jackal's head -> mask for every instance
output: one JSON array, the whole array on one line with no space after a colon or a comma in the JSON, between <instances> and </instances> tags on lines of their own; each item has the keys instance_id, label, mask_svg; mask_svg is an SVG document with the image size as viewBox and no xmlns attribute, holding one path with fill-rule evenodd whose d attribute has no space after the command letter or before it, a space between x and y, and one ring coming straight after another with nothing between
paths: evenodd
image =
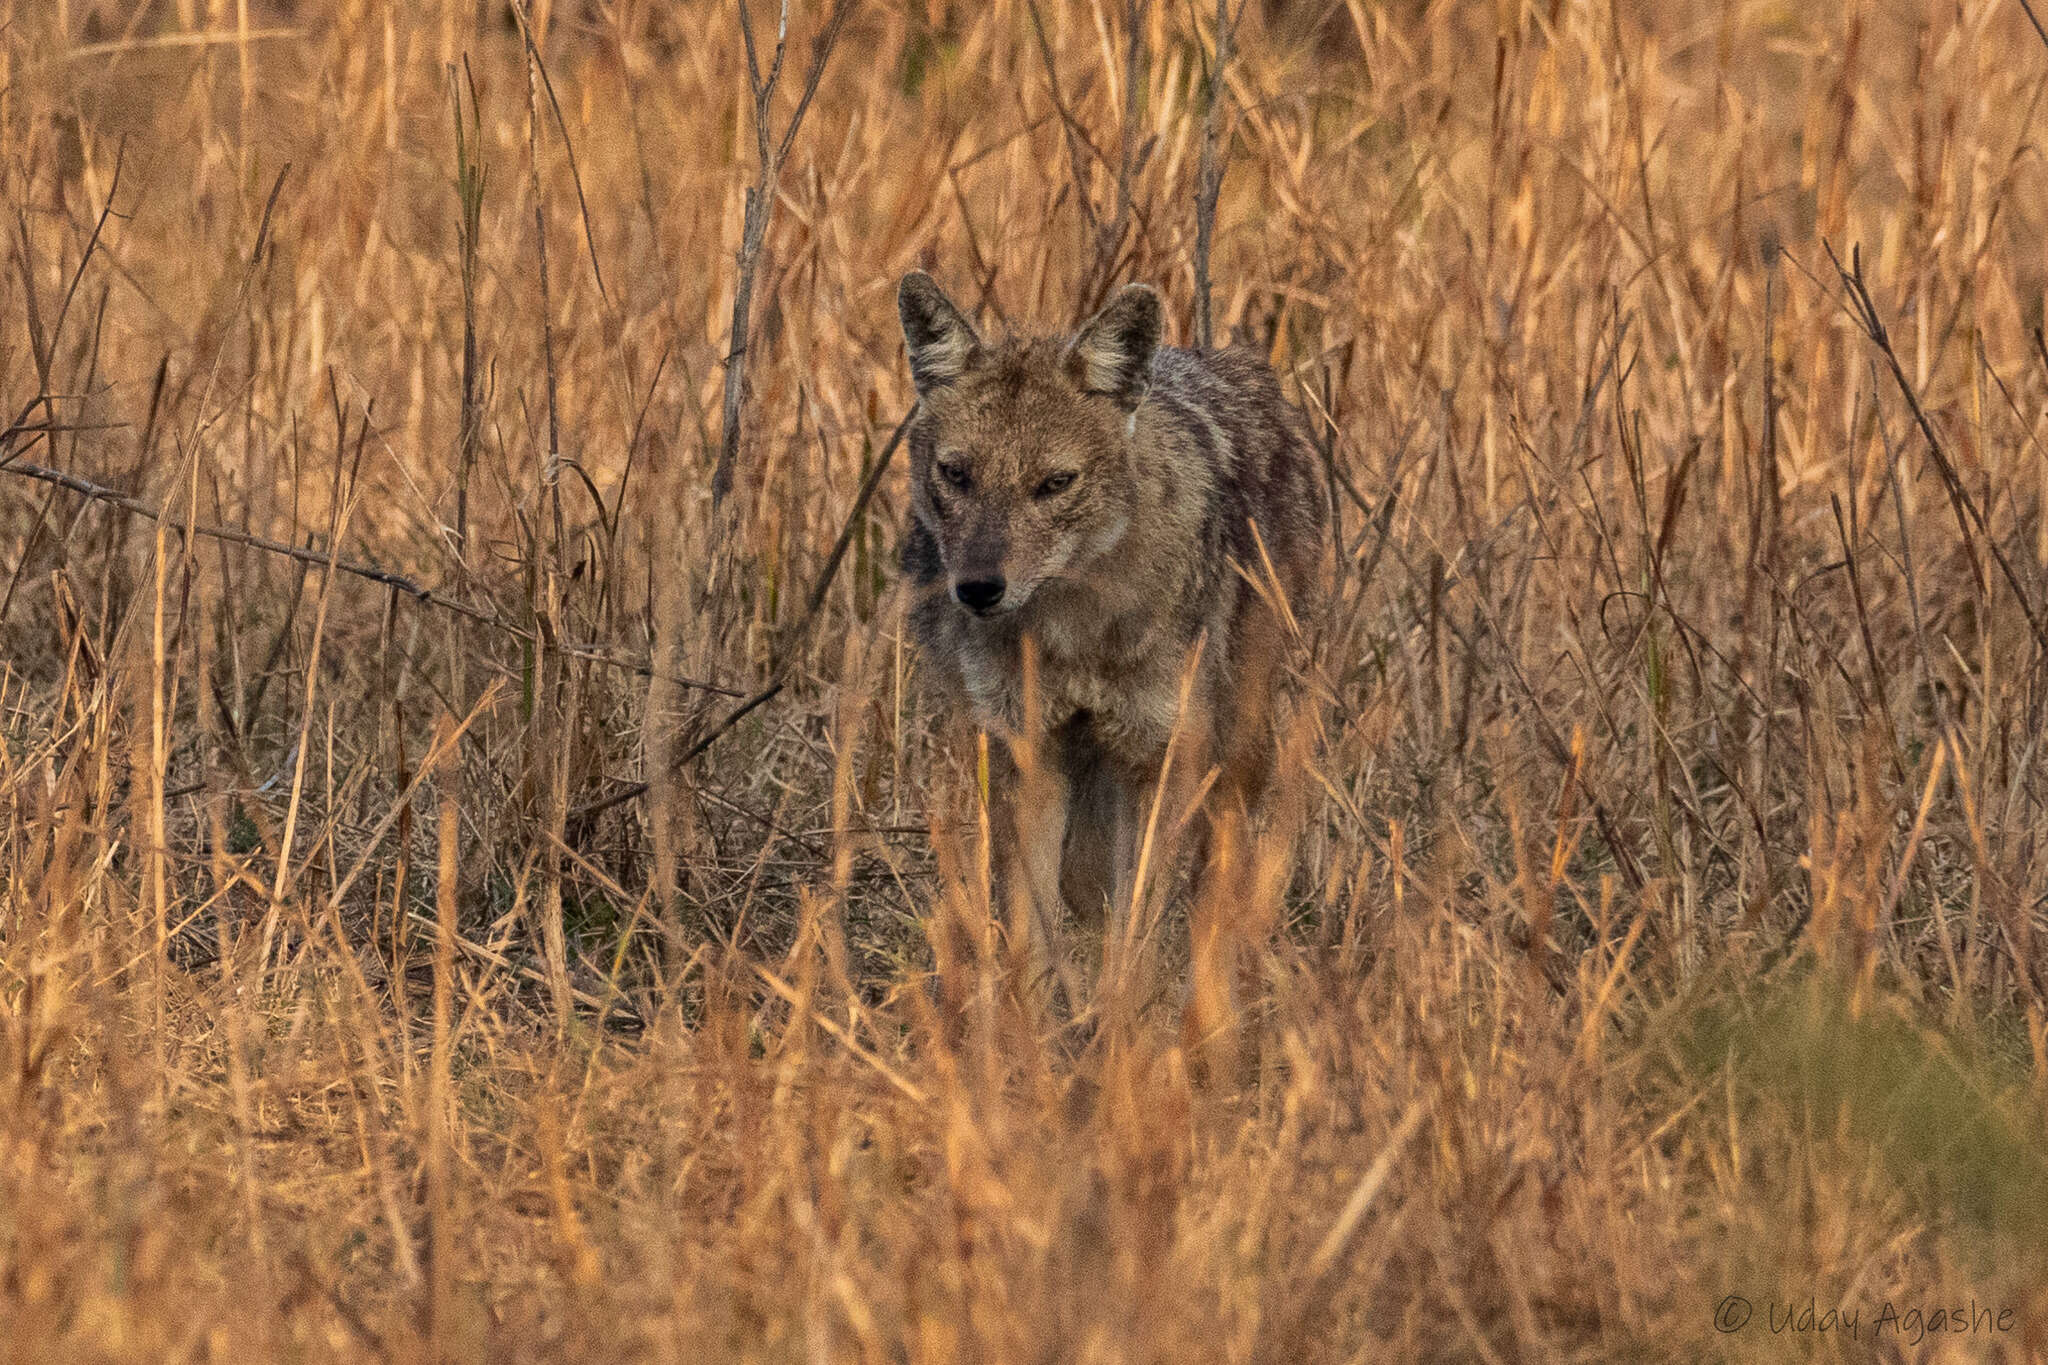
<instances>
[{"instance_id":1,"label":"jackal's head","mask_svg":"<svg viewBox=\"0 0 2048 1365\"><path fill-rule=\"evenodd\" d=\"M928 275L913 271L899 285L899 311L921 410L911 437L912 513L936 545L942 581L961 608L985 617L1019 609L1047 582L1099 574L1129 527L1137 409L1147 390L1150 364L1161 333L1159 297L1147 286L1127 285L1072 338L986 344Z\"/></svg>"}]
</instances>

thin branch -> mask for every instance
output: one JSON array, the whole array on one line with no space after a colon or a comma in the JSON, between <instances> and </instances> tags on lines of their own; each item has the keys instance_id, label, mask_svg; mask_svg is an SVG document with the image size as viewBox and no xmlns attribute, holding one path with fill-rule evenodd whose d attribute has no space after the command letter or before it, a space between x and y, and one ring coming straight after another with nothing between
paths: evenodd
<instances>
[{"instance_id":1,"label":"thin branch","mask_svg":"<svg viewBox=\"0 0 2048 1365\"><path fill-rule=\"evenodd\" d=\"M1981 567L1975 563L1974 541L1981 540L1999 567L2020 606L2039 646L2048 653L2048 632L2010 559L1991 534L1985 518L1956 470L1952 460L1903 369L1863 276L1859 247L1852 248L1851 263L1845 269L1830 245L1823 244L1848 294L1849 312L1869 340L1877 347L1922 434L1946 490L1966 545L1970 547L1980 587L1983 581Z\"/></svg>"},{"instance_id":2,"label":"thin branch","mask_svg":"<svg viewBox=\"0 0 2048 1365\"><path fill-rule=\"evenodd\" d=\"M779 678L735 707L709 732L695 743L676 760L679 766L686 765L706 751L720 738L751 712L775 697L784 689L785 682Z\"/></svg>"},{"instance_id":3,"label":"thin branch","mask_svg":"<svg viewBox=\"0 0 2048 1365\"><path fill-rule=\"evenodd\" d=\"M533 633L486 610L427 587L406 576L365 563L282 542L234 527L195 524L179 528L200 536L282 556L312 566L348 574L402 591L419 603L444 609L525 641L540 645ZM22 461L0 463L0 471L50 484L152 521L161 521L161 510L131 495L73 474ZM654 676L647 665L579 646L545 645L549 651L645 676ZM734 698L744 695L732 689L688 678L664 675L678 685ZM16 428L41 433L45 428Z\"/></svg>"},{"instance_id":4,"label":"thin branch","mask_svg":"<svg viewBox=\"0 0 2048 1365\"><path fill-rule=\"evenodd\" d=\"M1046 72L1051 98L1065 131L1076 194L1076 203L1083 217L1085 227L1091 236L1099 232L1099 223L1086 185L1087 165L1082 155L1083 147L1093 152L1061 88L1055 59L1050 46L1037 0L1025 0Z\"/></svg>"},{"instance_id":5,"label":"thin branch","mask_svg":"<svg viewBox=\"0 0 2048 1365\"><path fill-rule=\"evenodd\" d=\"M488 175L482 163L482 136L476 86L465 54L460 81L451 63L448 71L454 124L459 214L457 221L459 270L463 305L463 332L460 416L454 538L457 567L466 573L469 538L468 497L482 432L476 278L479 259L481 211ZM469 114L466 132L462 97L465 84L469 93Z\"/></svg>"},{"instance_id":6,"label":"thin branch","mask_svg":"<svg viewBox=\"0 0 2048 1365\"><path fill-rule=\"evenodd\" d=\"M1196 321L1194 344L1204 350L1214 345L1212 306L1211 261L1217 205L1228 162L1228 147L1221 138L1222 115L1228 92L1226 75L1233 51L1233 23L1228 14L1228 0L1215 0L1215 55L1209 74L1209 100L1205 112L1196 197L1196 240L1195 249Z\"/></svg>"},{"instance_id":7,"label":"thin branch","mask_svg":"<svg viewBox=\"0 0 2048 1365\"><path fill-rule=\"evenodd\" d=\"M563 113L543 57L529 36L528 45L540 77L542 87L555 118L576 192L587 248L600 298L608 307L611 302L602 275L587 201L576 156Z\"/></svg>"},{"instance_id":8,"label":"thin branch","mask_svg":"<svg viewBox=\"0 0 2048 1365\"><path fill-rule=\"evenodd\" d=\"M832 549L807 602L805 612L792 636L793 645L800 647L812 627L870 501L905 436L917 410L914 406L897 426L861 486Z\"/></svg>"},{"instance_id":9,"label":"thin branch","mask_svg":"<svg viewBox=\"0 0 2048 1365\"><path fill-rule=\"evenodd\" d=\"M2044 29L2042 22L2037 16L2029 0L2019 0L2021 7L2037 35L2046 46L2048 46L2048 29Z\"/></svg>"},{"instance_id":10,"label":"thin branch","mask_svg":"<svg viewBox=\"0 0 2048 1365\"><path fill-rule=\"evenodd\" d=\"M854 0L836 0L822 30L814 42L812 58L800 99L778 143L770 132L773 95L781 77L786 50L787 2L782 7L775 52L766 76L761 75L748 5L741 0L739 14L753 102L758 164L757 180L747 191L744 206L722 407L720 451L712 481L713 509L721 509L732 485L739 447L754 285L783 165L804 120Z\"/></svg>"},{"instance_id":11,"label":"thin branch","mask_svg":"<svg viewBox=\"0 0 2048 1365\"><path fill-rule=\"evenodd\" d=\"M1119 119L1119 157L1115 167L1088 140L1061 85L1056 62L1037 0L1026 1L1052 100L1066 133L1075 200L1092 254L1079 291L1081 311L1085 314L1100 305L1116 272L1118 257L1133 214L1133 180L1141 160L1138 133L1138 102L1143 41L1143 0L1127 0L1124 8L1125 40L1123 103ZM1089 168L1084 149L1116 179L1113 205L1106 219L1099 213L1088 190Z\"/></svg>"},{"instance_id":12,"label":"thin branch","mask_svg":"<svg viewBox=\"0 0 2048 1365\"><path fill-rule=\"evenodd\" d=\"M530 187L534 203L539 287L542 301L541 324L548 408L548 450L542 481L552 492L557 484L561 457L557 371L554 354L544 201L539 176L538 97L536 75L538 56L523 0L517 0L513 8L521 29L527 59L528 127ZM562 552L559 495L554 493L554 511L557 555Z\"/></svg>"},{"instance_id":13,"label":"thin branch","mask_svg":"<svg viewBox=\"0 0 2048 1365\"><path fill-rule=\"evenodd\" d=\"M88 264L100 243L108 218L115 216L113 206L118 192L125 163L126 136L124 134L117 146L115 163L105 201L80 260L79 266L73 275L48 338L49 352L54 355L77 290Z\"/></svg>"},{"instance_id":14,"label":"thin branch","mask_svg":"<svg viewBox=\"0 0 2048 1365\"><path fill-rule=\"evenodd\" d=\"M47 419L37 422L28 421L28 412L50 400L73 396L66 394L48 394L32 398L15 422L0 430L0 471L4 469L25 452L34 448L37 443L60 434L127 429L130 424L123 422L76 423L54 422Z\"/></svg>"},{"instance_id":15,"label":"thin branch","mask_svg":"<svg viewBox=\"0 0 2048 1365\"><path fill-rule=\"evenodd\" d=\"M830 50L837 41L839 30L851 8L851 0L839 0L828 20L826 32L819 38L805 86L775 154L775 163L778 169L785 162L818 88Z\"/></svg>"},{"instance_id":16,"label":"thin branch","mask_svg":"<svg viewBox=\"0 0 2048 1365\"><path fill-rule=\"evenodd\" d=\"M41 323L33 277L32 251L26 215L16 211L19 243L18 266L24 293L25 320L30 336L31 350L39 381L39 392L2 439L11 438L33 408L42 404L49 435L59 430L51 385L51 372L64 327L79 286L98 249L109 218L116 217L113 206L119 190L125 162L126 136L118 144L115 164L105 200L74 272L71 276L54 321L46 335Z\"/></svg>"},{"instance_id":17,"label":"thin branch","mask_svg":"<svg viewBox=\"0 0 2048 1365\"><path fill-rule=\"evenodd\" d=\"M784 689L785 682L780 678L734 707L712 729L674 760L674 767L682 768L706 751L750 713L774 698ZM648 792L650 783L640 780L598 801L577 808L568 813L570 823L585 821L599 813L638 798Z\"/></svg>"},{"instance_id":18,"label":"thin branch","mask_svg":"<svg viewBox=\"0 0 2048 1365\"><path fill-rule=\"evenodd\" d=\"M779 694L784 689L789 669L817 617L867 507L887 471L916 414L915 408L898 424L860 488L808 599L804 615L799 621L769 684L737 705L675 761L677 768L700 756L747 715ZM602 799L571 811L571 821L584 820L645 794L650 784L644 781L630 785Z\"/></svg>"}]
</instances>

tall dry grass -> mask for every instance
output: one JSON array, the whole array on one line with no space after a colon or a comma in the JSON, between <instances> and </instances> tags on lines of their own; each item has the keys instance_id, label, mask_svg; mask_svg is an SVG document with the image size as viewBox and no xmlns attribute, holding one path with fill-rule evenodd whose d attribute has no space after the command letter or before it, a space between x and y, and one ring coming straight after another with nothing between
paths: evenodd
<instances>
[{"instance_id":1,"label":"tall dry grass","mask_svg":"<svg viewBox=\"0 0 2048 1365\"><path fill-rule=\"evenodd\" d=\"M989 907L970 755L939 754L889 596L901 468L878 471L911 398L891 306L899 273L928 265L992 326L1063 326L1126 277L1156 282L1191 335L1214 10L1153 0L860 0L785 155L765 173L741 31L730 5L532 3L527 32L497 3L0 0L0 421L0 1322L19 1359L673 1359L1056 1360L2038 1359L2048 1354L2044 775L2044 41L2012 0L1936 5L1255 3L1237 29L1215 136L1214 327L1268 352L1318 430L1337 516L1329 608L1311 618L1278 817L1232 864L1228 904L1150 903L1077 1029L1015 989L1016 948ZM792 124L826 15L799 4L767 111L772 143ZM734 407L725 407L734 313L750 321ZM777 14L756 0L757 67L769 70ZM749 265L743 223L750 188L766 216ZM730 428L730 493L711 489Z\"/></svg>"}]
</instances>

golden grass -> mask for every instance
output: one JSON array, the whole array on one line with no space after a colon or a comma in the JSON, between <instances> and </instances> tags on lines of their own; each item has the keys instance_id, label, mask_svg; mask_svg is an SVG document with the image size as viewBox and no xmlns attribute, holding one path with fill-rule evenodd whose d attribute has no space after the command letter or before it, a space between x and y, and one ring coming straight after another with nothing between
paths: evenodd
<instances>
[{"instance_id":1,"label":"golden grass","mask_svg":"<svg viewBox=\"0 0 2048 1365\"><path fill-rule=\"evenodd\" d=\"M1211 5L1141 2L1073 1L1017 0L861 0L779 175L759 263L731 496L712 505L744 193L760 174L739 30L729 5L533 4L543 83L500 6L465 3L0 0L0 403L0 1233L0 1325L18 1359L1355 1360L2041 1359L2048 1354L2048 1020L2043 763L2047 177L2038 150L2048 48L2016 5L1254 3L1236 36L1214 266L1217 325L1269 352L1327 448L1339 544L1328 610L1313 616L1279 818L1229 869L1234 904L1159 911L1112 959L1089 1029L1064 1029L1017 989L970 797L940 757L888 595L902 472L856 497L911 400L892 308L899 273L925 264L993 325L1065 325L1119 279L1152 280L1189 336ZM823 6L796 5L774 127L791 118ZM434 589L439 601L325 567L328 551ZM1860 269L1875 316L1859 316L1826 248ZM806 619L841 527L848 554Z\"/></svg>"}]
</instances>

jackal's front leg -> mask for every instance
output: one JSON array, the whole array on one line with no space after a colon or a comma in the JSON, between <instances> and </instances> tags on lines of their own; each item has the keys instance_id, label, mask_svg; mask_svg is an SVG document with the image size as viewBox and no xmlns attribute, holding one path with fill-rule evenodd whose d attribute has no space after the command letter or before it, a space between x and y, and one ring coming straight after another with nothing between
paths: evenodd
<instances>
[{"instance_id":1,"label":"jackal's front leg","mask_svg":"<svg viewBox=\"0 0 2048 1365\"><path fill-rule=\"evenodd\" d=\"M999 794L1003 817L995 830L1012 941L1025 941L1032 991L1046 991L1056 984L1065 990L1069 1009L1078 1007L1080 999L1066 959L1062 922L1066 911L1060 883L1062 853L1071 797L1068 781L1058 767L1029 752L1005 756L1001 764L991 763L991 796Z\"/></svg>"},{"instance_id":2,"label":"jackal's front leg","mask_svg":"<svg viewBox=\"0 0 2048 1365\"><path fill-rule=\"evenodd\" d=\"M1148 848L1148 835L1157 785L1155 781L1120 778L1115 782L1110 827L1110 894L1105 936L1105 961L1112 944L1120 950L1125 940L1134 932L1133 920L1141 918L1145 892L1140 882L1141 870L1148 875L1158 864L1158 850Z\"/></svg>"}]
</instances>

